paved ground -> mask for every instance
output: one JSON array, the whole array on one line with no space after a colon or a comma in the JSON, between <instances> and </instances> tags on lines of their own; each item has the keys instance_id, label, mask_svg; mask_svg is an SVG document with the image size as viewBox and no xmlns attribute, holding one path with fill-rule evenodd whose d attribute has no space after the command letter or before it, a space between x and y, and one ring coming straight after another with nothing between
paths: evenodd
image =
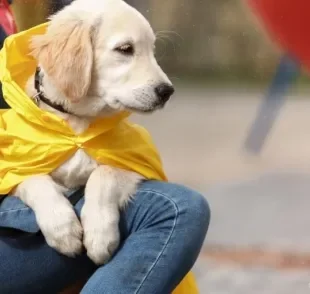
<instances>
[{"instance_id":1,"label":"paved ground","mask_svg":"<svg viewBox=\"0 0 310 294\"><path fill-rule=\"evenodd\" d=\"M309 283L310 279L310 271L302 270L291 270L281 271L266 267L253 266L223 265L207 260L200 259L197 263L195 269L196 276L199 283L201 294L308 294L310 291Z\"/></svg>"},{"instance_id":2,"label":"paved ground","mask_svg":"<svg viewBox=\"0 0 310 294\"><path fill-rule=\"evenodd\" d=\"M303 294L310 293L310 266L295 266L283 268L272 262L259 263L261 255L253 255L251 262L244 263L242 254L236 258L228 254L224 260L220 258L208 255L208 248L217 246L226 250L244 252L244 257L249 249L259 250L269 256L282 252L292 254L291 263L294 264L294 254L310 257L310 101L308 93L293 93L282 111L262 153L259 157L252 157L243 152L243 142L263 93L259 91L247 90L204 90L180 89L179 93L165 111L150 117L140 117L136 119L148 127L161 151L168 175L171 180L186 184L204 193L210 202L213 218L204 250L195 268L202 293L221 294L257 294Z\"/></svg>"}]
</instances>

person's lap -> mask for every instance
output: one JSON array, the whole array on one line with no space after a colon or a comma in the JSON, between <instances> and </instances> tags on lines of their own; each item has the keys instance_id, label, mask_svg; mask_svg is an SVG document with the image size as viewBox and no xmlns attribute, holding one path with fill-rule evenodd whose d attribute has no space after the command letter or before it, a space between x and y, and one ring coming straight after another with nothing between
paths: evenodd
<instances>
[{"instance_id":1,"label":"person's lap","mask_svg":"<svg viewBox=\"0 0 310 294\"><path fill-rule=\"evenodd\" d=\"M121 246L111 261L105 266L98 268L87 258L86 254L74 258L70 258L60 255L46 244L41 234L24 234L15 238L0 236L0 294L17 293L57 293L62 289L80 279L89 279L81 293L129 293L170 293L192 267L199 253L208 227L210 215L208 205L201 195L182 186L152 181L142 183L134 199L122 213L120 224L122 240ZM0 225L25 230L31 233L36 233L38 229L33 212L17 199L13 197L7 197L0 205ZM81 199L75 206L76 211L79 216L84 199Z\"/></svg>"}]
</instances>

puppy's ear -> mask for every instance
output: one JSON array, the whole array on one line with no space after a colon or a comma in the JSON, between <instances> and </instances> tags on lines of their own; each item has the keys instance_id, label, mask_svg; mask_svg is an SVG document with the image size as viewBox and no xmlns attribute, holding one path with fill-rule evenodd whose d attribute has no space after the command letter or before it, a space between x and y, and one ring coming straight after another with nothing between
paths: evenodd
<instances>
[{"instance_id":1,"label":"puppy's ear","mask_svg":"<svg viewBox=\"0 0 310 294\"><path fill-rule=\"evenodd\" d=\"M79 101L82 97L86 95L90 85L93 60L93 53L91 41L91 27L79 20L70 20L57 23L52 21L45 35L35 36L32 40L32 54L37 60L49 77L55 86L69 99L73 102Z\"/></svg>"}]
</instances>

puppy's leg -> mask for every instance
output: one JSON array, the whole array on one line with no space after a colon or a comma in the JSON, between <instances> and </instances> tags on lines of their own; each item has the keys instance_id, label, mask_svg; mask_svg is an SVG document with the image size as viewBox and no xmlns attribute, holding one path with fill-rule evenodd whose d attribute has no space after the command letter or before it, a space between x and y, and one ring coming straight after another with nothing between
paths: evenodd
<instances>
[{"instance_id":1,"label":"puppy's leg","mask_svg":"<svg viewBox=\"0 0 310 294\"><path fill-rule=\"evenodd\" d=\"M86 186L85 195L85 203L81 213L81 219L84 232L84 246L86 247L88 256L97 264L104 264L110 259L117 248L119 244L120 237L119 230L119 220L120 214L119 209L123 207L130 199L136 191L137 185L143 178L136 173L125 171L107 166L99 166L91 175Z\"/></svg>"},{"instance_id":2,"label":"puppy's leg","mask_svg":"<svg viewBox=\"0 0 310 294\"><path fill-rule=\"evenodd\" d=\"M13 194L20 198L23 202L34 210L38 224L45 238L48 245L52 247L64 255L71 256L81 253L83 247L82 240L82 235L83 233L81 225L69 201L63 195L60 187L54 182L50 176L46 175L47 176L35 176L28 179L18 186Z\"/></svg>"}]
</instances>

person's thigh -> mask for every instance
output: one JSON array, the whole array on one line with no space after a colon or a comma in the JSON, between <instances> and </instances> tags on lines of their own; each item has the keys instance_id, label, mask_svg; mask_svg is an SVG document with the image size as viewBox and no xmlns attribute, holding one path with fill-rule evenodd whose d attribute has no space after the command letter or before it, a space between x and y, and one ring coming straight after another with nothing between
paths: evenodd
<instances>
[{"instance_id":1,"label":"person's thigh","mask_svg":"<svg viewBox=\"0 0 310 294\"><path fill-rule=\"evenodd\" d=\"M122 235L124 239L121 247L112 260L105 266L98 269L91 277L82 291L83 294L96 293L119 294L166 294L171 293L193 266L200 252L208 228L210 217L210 211L207 203L203 196L196 192L182 186L156 181L148 181L141 185L133 200L122 214L120 226Z\"/></svg>"}]
</instances>

